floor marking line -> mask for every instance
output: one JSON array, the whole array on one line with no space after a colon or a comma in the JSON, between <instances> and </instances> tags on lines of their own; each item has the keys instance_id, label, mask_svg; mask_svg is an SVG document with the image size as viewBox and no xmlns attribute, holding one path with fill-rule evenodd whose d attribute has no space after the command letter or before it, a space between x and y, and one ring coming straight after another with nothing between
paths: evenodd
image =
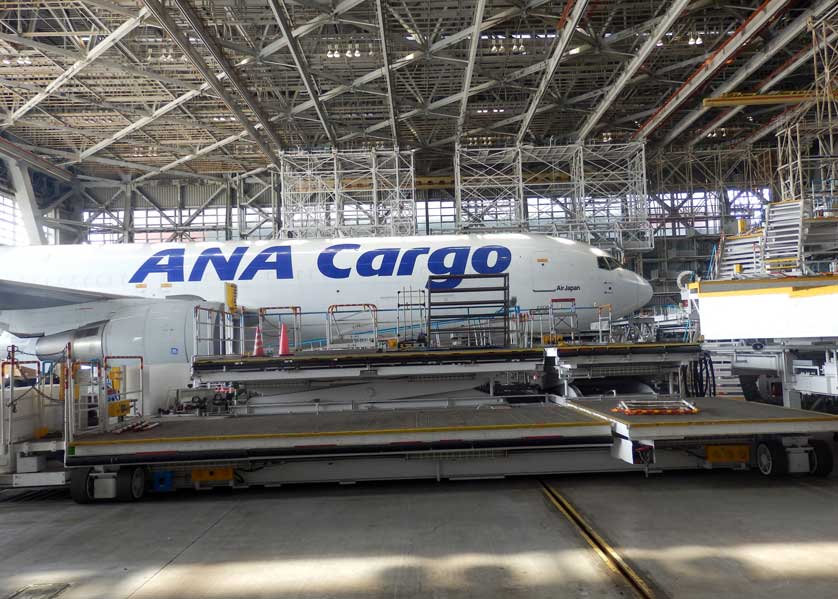
<instances>
[{"instance_id":1,"label":"floor marking line","mask_svg":"<svg viewBox=\"0 0 838 599\"><path fill-rule=\"evenodd\" d=\"M625 579L637 595L643 599L656 599L656 594L644 579L630 566L625 562L616 550L599 535L593 527L572 505L564 496L547 483L539 480L545 495L555 508L572 523L579 533L583 537L610 569Z\"/></svg>"}]
</instances>

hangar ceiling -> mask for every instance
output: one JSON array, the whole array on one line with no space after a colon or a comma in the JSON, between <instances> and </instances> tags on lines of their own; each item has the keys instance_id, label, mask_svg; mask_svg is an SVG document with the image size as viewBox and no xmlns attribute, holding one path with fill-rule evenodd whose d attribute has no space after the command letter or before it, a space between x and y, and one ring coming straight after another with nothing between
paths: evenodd
<instances>
[{"instance_id":1,"label":"hangar ceiling","mask_svg":"<svg viewBox=\"0 0 838 599\"><path fill-rule=\"evenodd\" d=\"M703 109L701 99L718 93L805 89L812 84L811 41L806 18L831 10L835 1L585 0L342 0L334 3L317 0L45 0L4 3L0 18L0 94L3 136L19 147L85 177L144 179L165 177L218 178L275 165L279 151L390 148L415 151L418 173L450 172L454 145L477 146L643 141L653 150L669 146L730 147L757 139L789 106L777 105Z\"/></svg>"}]
</instances>

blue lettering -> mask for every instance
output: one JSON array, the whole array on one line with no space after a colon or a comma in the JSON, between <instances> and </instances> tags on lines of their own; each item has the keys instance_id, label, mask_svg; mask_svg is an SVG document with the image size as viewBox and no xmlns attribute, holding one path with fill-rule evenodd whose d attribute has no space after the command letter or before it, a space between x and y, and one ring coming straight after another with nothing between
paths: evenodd
<instances>
[{"instance_id":1,"label":"blue lettering","mask_svg":"<svg viewBox=\"0 0 838 599\"><path fill-rule=\"evenodd\" d=\"M348 278L352 268L339 268L335 266L334 261L336 254L343 250L356 250L360 249L360 245L356 244L338 244L326 248L318 257L317 262L318 270L324 275L330 278L339 279L344 278Z\"/></svg>"},{"instance_id":2,"label":"blue lettering","mask_svg":"<svg viewBox=\"0 0 838 599\"><path fill-rule=\"evenodd\" d=\"M464 274L468 263L468 258L470 251L470 247L447 247L441 248L431 253L428 259L428 266L429 270L432 274L443 275L459 275ZM432 289L452 289L458 286L461 280L454 278L445 281L429 282L428 286ZM450 265L445 263L450 256Z\"/></svg>"},{"instance_id":3,"label":"blue lettering","mask_svg":"<svg viewBox=\"0 0 838 599\"><path fill-rule=\"evenodd\" d=\"M419 255L427 254L431 251L429 247L418 247L420 248L407 249L404 253L398 267L397 276L407 276L412 275L414 270L416 261Z\"/></svg>"},{"instance_id":4,"label":"blue lettering","mask_svg":"<svg viewBox=\"0 0 838 599\"><path fill-rule=\"evenodd\" d=\"M397 248L383 248L365 252L359 258L356 265L356 269L359 275L364 277L381 276L392 276L394 271L400 250ZM377 267L374 263L380 258L381 260Z\"/></svg>"},{"instance_id":5,"label":"blue lettering","mask_svg":"<svg viewBox=\"0 0 838 599\"><path fill-rule=\"evenodd\" d=\"M184 260L185 248L161 250L147 260L142 265L129 280L129 283L143 283L148 275L154 273L165 273L167 282L184 282Z\"/></svg>"},{"instance_id":6,"label":"blue lettering","mask_svg":"<svg viewBox=\"0 0 838 599\"><path fill-rule=\"evenodd\" d=\"M247 247L236 247L229 258L224 257L220 248L210 248L202 252L199 256L189 276L189 282L196 282L203 279L207 266L211 263L218 276L221 281L229 281L234 280L242 259L247 250Z\"/></svg>"},{"instance_id":7,"label":"blue lettering","mask_svg":"<svg viewBox=\"0 0 838 599\"><path fill-rule=\"evenodd\" d=\"M256 274L261 271L273 271L277 279L293 279L293 273L291 253L291 248L287 246L274 246L263 249L259 254L257 254L243 272L239 279L244 281L253 280Z\"/></svg>"},{"instance_id":8,"label":"blue lettering","mask_svg":"<svg viewBox=\"0 0 838 599\"><path fill-rule=\"evenodd\" d=\"M512 257L510 250L502 246L490 245L478 248L473 254L471 262L473 269L480 274L496 274L504 272L510 265ZM489 258L493 253L495 257L493 266L489 266Z\"/></svg>"}]
</instances>

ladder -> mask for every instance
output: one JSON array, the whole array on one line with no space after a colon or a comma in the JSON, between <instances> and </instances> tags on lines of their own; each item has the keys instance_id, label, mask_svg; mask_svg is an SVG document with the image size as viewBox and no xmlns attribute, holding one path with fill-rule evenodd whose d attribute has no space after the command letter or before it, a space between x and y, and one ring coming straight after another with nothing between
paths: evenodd
<instances>
[{"instance_id":1,"label":"ladder","mask_svg":"<svg viewBox=\"0 0 838 599\"><path fill-rule=\"evenodd\" d=\"M732 236L722 236L719 246L717 279L730 279L739 277L754 276L762 272L762 231Z\"/></svg>"},{"instance_id":2,"label":"ladder","mask_svg":"<svg viewBox=\"0 0 838 599\"><path fill-rule=\"evenodd\" d=\"M764 241L764 257L765 271L771 274L799 274L802 270L804 226L805 209L803 200L798 199L772 203L767 205L766 210Z\"/></svg>"}]
</instances>

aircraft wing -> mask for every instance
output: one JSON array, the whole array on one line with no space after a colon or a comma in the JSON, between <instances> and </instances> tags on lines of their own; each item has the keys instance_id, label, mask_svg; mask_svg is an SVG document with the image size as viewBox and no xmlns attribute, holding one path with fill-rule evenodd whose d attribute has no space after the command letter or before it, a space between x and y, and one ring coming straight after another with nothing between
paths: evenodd
<instances>
[{"instance_id":1,"label":"aircraft wing","mask_svg":"<svg viewBox=\"0 0 838 599\"><path fill-rule=\"evenodd\" d=\"M0 310L32 309L62 306L102 300L123 298L127 296L68 289L57 287L11 281L0 279Z\"/></svg>"}]
</instances>

